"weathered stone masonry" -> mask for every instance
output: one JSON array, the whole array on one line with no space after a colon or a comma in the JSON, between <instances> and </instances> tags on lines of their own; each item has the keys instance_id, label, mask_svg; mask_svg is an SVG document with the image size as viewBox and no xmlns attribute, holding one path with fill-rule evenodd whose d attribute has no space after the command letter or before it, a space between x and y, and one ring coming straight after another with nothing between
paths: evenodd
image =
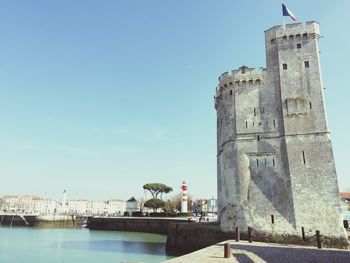
<instances>
[{"instance_id":1,"label":"weathered stone masonry","mask_svg":"<svg viewBox=\"0 0 350 263\"><path fill-rule=\"evenodd\" d=\"M215 97L215 107L217 111L217 169L218 191L218 210L221 227L223 231L231 231L237 226L244 230L249 226L254 228L257 232L275 235L300 235L302 226L310 237L317 229L326 236L345 239L346 235L342 225L339 193L331 141L326 118L319 58L318 42L320 34L318 22L308 22L304 24L299 23L287 25L285 29L278 25L265 32L266 58L267 67L258 69L244 67L221 74Z\"/></svg>"}]
</instances>

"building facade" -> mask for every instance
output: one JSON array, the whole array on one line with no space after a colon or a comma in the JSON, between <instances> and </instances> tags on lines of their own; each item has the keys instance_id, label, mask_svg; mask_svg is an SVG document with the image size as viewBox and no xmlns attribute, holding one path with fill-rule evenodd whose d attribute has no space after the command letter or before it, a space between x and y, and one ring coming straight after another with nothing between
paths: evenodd
<instances>
[{"instance_id":1,"label":"building facade","mask_svg":"<svg viewBox=\"0 0 350 263\"><path fill-rule=\"evenodd\" d=\"M231 231L236 227L242 228L253 227L257 232L287 235L300 235L302 226L309 236L319 229L324 235L344 238L346 236L342 223L339 193L331 140L327 124L323 95L323 89L320 66L318 42L320 34L318 22L289 24L285 27L276 26L265 31L266 67L257 69L244 66L221 75L215 97L215 107L217 111L217 169L218 191L218 217L223 231Z\"/></svg>"}]
</instances>

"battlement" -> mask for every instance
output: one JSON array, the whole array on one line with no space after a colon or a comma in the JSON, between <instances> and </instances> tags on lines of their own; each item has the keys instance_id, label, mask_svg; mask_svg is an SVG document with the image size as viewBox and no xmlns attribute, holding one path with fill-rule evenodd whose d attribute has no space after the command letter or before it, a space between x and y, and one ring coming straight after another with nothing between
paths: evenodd
<instances>
[{"instance_id":1,"label":"battlement","mask_svg":"<svg viewBox=\"0 0 350 263\"><path fill-rule=\"evenodd\" d=\"M223 83L228 81L228 80L232 82L231 85L234 83L237 84L251 84L257 81L259 82L262 81L264 73L263 72L267 69L260 67L259 69L255 68L250 68L244 65L239 68L234 70L233 70L225 72L219 76L218 80L219 80L220 84L224 84Z\"/></svg>"},{"instance_id":2,"label":"battlement","mask_svg":"<svg viewBox=\"0 0 350 263\"><path fill-rule=\"evenodd\" d=\"M313 21L308 21L310 22L303 23L299 23L287 24L284 29L283 26L279 25L280 26L275 26L265 31L265 36L266 40L271 40L271 42L275 39L300 38L304 38L310 36L308 35L313 35L317 37L319 37L320 34L319 25L317 22Z\"/></svg>"}]
</instances>

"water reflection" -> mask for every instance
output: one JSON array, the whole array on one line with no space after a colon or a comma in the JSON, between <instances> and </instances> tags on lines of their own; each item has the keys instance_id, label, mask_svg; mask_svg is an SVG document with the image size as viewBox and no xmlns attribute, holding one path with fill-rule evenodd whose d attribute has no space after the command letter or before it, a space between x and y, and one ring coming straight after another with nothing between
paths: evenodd
<instances>
[{"instance_id":1,"label":"water reflection","mask_svg":"<svg viewBox=\"0 0 350 263\"><path fill-rule=\"evenodd\" d=\"M141 241L112 240L94 240L90 241L64 241L60 243L60 247L63 249L91 250L98 251L112 252L127 253L139 254L158 255L165 255L165 246L161 243ZM52 247L57 247L57 244L53 244Z\"/></svg>"}]
</instances>

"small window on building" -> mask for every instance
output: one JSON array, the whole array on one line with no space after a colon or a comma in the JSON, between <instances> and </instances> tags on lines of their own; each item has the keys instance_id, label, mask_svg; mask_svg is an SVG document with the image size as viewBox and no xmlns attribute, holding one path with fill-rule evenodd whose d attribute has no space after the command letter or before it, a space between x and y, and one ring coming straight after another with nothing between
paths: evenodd
<instances>
[{"instance_id":1,"label":"small window on building","mask_svg":"<svg viewBox=\"0 0 350 263\"><path fill-rule=\"evenodd\" d=\"M282 36L283 40L287 40L287 36L283 36L283 38Z\"/></svg>"},{"instance_id":2,"label":"small window on building","mask_svg":"<svg viewBox=\"0 0 350 263\"><path fill-rule=\"evenodd\" d=\"M303 164L306 164L306 160L304 151L302 151Z\"/></svg>"},{"instance_id":3,"label":"small window on building","mask_svg":"<svg viewBox=\"0 0 350 263\"><path fill-rule=\"evenodd\" d=\"M309 68L309 61L304 61L304 64L305 68Z\"/></svg>"},{"instance_id":4,"label":"small window on building","mask_svg":"<svg viewBox=\"0 0 350 263\"><path fill-rule=\"evenodd\" d=\"M293 40L294 39L294 35L289 35L289 40Z\"/></svg>"},{"instance_id":5,"label":"small window on building","mask_svg":"<svg viewBox=\"0 0 350 263\"><path fill-rule=\"evenodd\" d=\"M297 43L296 47L297 45L297 49L301 49L302 48L302 44L301 43Z\"/></svg>"},{"instance_id":6,"label":"small window on building","mask_svg":"<svg viewBox=\"0 0 350 263\"><path fill-rule=\"evenodd\" d=\"M274 118L273 121L273 126L276 127L276 122Z\"/></svg>"},{"instance_id":7,"label":"small window on building","mask_svg":"<svg viewBox=\"0 0 350 263\"><path fill-rule=\"evenodd\" d=\"M257 135L257 140L260 141L260 135Z\"/></svg>"},{"instance_id":8,"label":"small window on building","mask_svg":"<svg viewBox=\"0 0 350 263\"><path fill-rule=\"evenodd\" d=\"M255 83L256 81L256 84L260 84L260 79L256 79Z\"/></svg>"},{"instance_id":9,"label":"small window on building","mask_svg":"<svg viewBox=\"0 0 350 263\"><path fill-rule=\"evenodd\" d=\"M232 86L234 84L231 82L229 82L229 85Z\"/></svg>"},{"instance_id":10,"label":"small window on building","mask_svg":"<svg viewBox=\"0 0 350 263\"><path fill-rule=\"evenodd\" d=\"M259 161L260 160L256 159L256 164L258 168L259 166Z\"/></svg>"},{"instance_id":11,"label":"small window on building","mask_svg":"<svg viewBox=\"0 0 350 263\"><path fill-rule=\"evenodd\" d=\"M235 82L238 86L240 82L239 81L235 81Z\"/></svg>"},{"instance_id":12,"label":"small window on building","mask_svg":"<svg viewBox=\"0 0 350 263\"><path fill-rule=\"evenodd\" d=\"M253 80L249 80L249 84L253 84Z\"/></svg>"},{"instance_id":13,"label":"small window on building","mask_svg":"<svg viewBox=\"0 0 350 263\"><path fill-rule=\"evenodd\" d=\"M245 125L247 129L248 127L248 122L246 120Z\"/></svg>"},{"instance_id":14,"label":"small window on building","mask_svg":"<svg viewBox=\"0 0 350 263\"><path fill-rule=\"evenodd\" d=\"M230 95L232 95L232 90L230 90Z\"/></svg>"},{"instance_id":15,"label":"small window on building","mask_svg":"<svg viewBox=\"0 0 350 263\"><path fill-rule=\"evenodd\" d=\"M282 63L284 64L281 66L283 66L283 70L287 70L288 67L286 63Z\"/></svg>"},{"instance_id":16,"label":"small window on building","mask_svg":"<svg viewBox=\"0 0 350 263\"><path fill-rule=\"evenodd\" d=\"M273 157L272 162L272 163L275 168L275 159Z\"/></svg>"},{"instance_id":17,"label":"small window on building","mask_svg":"<svg viewBox=\"0 0 350 263\"><path fill-rule=\"evenodd\" d=\"M271 39L271 44L274 44L275 43L275 39Z\"/></svg>"},{"instance_id":18,"label":"small window on building","mask_svg":"<svg viewBox=\"0 0 350 263\"><path fill-rule=\"evenodd\" d=\"M310 101L309 106L311 110L312 108L312 103Z\"/></svg>"},{"instance_id":19,"label":"small window on building","mask_svg":"<svg viewBox=\"0 0 350 263\"><path fill-rule=\"evenodd\" d=\"M308 34L307 33L303 33L303 38L307 38L308 36Z\"/></svg>"},{"instance_id":20,"label":"small window on building","mask_svg":"<svg viewBox=\"0 0 350 263\"><path fill-rule=\"evenodd\" d=\"M254 108L254 116L256 116L256 108Z\"/></svg>"}]
</instances>

